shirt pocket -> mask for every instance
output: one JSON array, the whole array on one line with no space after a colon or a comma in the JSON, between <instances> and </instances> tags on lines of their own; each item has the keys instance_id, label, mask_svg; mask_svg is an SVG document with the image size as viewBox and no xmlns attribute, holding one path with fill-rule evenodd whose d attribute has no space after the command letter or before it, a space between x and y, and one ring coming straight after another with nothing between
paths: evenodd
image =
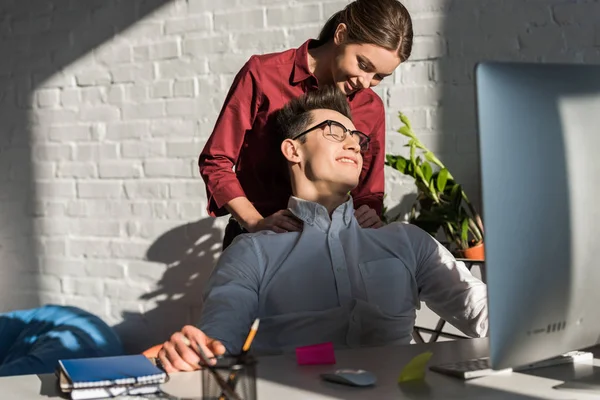
<instances>
[{"instance_id":1,"label":"shirt pocket","mask_svg":"<svg viewBox=\"0 0 600 400\"><path fill-rule=\"evenodd\" d=\"M402 261L396 258L388 258L358 264L364 282L367 300L371 304L376 306L385 314L395 316L402 315L414 310L419 304L416 281L414 275L406 266Z\"/></svg>"}]
</instances>

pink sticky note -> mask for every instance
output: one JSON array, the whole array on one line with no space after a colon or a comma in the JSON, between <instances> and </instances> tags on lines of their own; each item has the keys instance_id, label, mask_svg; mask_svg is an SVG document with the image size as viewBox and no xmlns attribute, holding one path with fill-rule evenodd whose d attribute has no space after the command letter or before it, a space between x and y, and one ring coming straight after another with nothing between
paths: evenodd
<instances>
[{"instance_id":1,"label":"pink sticky note","mask_svg":"<svg viewBox=\"0 0 600 400\"><path fill-rule=\"evenodd\" d=\"M296 348L297 361L298 365L306 365L329 364L336 364L334 349L332 342L325 343L300 347Z\"/></svg>"}]
</instances>

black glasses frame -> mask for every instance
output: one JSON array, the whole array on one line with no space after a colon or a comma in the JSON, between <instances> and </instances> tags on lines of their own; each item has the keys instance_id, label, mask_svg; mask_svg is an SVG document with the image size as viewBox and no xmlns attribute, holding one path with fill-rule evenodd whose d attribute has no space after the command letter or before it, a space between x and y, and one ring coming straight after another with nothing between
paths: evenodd
<instances>
[{"instance_id":1,"label":"black glasses frame","mask_svg":"<svg viewBox=\"0 0 600 400\"><path fill-rule=\"evenodd\" d=\"M329 135L323 130L323 135L326 139L341 143L346 139L348 132L352 136L356 135L358 138L358 143L362 152L368 151L369 147L370 140L371 140L369 136L362 132L357 130L351 130L347 128L342 124L336 121L332 120L326 120L292 137L293 140L297 139L304 135L308 134L314 130L319 129L326 125L329 127ZM342 128L344 133L341 139L338 140L335 136L332 135L331 130L332 125Z\"/></svg>"}]
</instances>

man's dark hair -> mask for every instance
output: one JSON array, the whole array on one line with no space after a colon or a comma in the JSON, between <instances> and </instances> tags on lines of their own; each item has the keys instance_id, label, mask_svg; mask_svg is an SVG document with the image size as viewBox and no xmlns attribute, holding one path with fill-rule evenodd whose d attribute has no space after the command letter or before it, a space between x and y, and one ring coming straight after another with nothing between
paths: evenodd
<instances>
[{"instance_id":1,"label":"man's dark hair","mask_svg":"<svg viewBox=\"0 0 600 400\"><path fill-rule=\"evenodd\" d=\"M311 91L291 100L281 109L277 111L275 122L276 132L278 132L282 141L293 137L308 128L309 125L315 122L310 111L321 109L326 109L336 111L350 119L352 119L349 105L346 97L336 86L328 85L316 90ZM306 137L304 136L299 139L303 143Z\"/></svg>"}]
</instances>

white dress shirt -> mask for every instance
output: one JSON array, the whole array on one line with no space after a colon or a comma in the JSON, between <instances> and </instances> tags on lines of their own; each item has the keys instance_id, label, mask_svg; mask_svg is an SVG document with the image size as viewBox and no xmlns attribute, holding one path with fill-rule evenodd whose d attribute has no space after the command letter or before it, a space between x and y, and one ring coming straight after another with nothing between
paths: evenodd
<instances>
[{"instance_id":1,"label":"white dress shirt","mask_svg":"<svg viewBox=\"0 0 600 400\"><path fill-rule=\"evenodd\" d=\"M362 229L355 218L352 199L339 206L330 217L325 207L319 204L291 197L287 208L305 223L302 232L277 233L266 231L238 236L221 256L208 284L200 327L207 335L221 341L230 353L239 352L254 318L260 318L260 327L252 346L254 351L262 354L291 350L300 346L332 341L337 348L410 343L417 310L421 299L435 312L469 336L479 337L487 335L487 293L485 284L473 276L463 263L456 261L449 251L427 233L414 225L393 223L378 229Z\"/></svg>"}]
</instances>

